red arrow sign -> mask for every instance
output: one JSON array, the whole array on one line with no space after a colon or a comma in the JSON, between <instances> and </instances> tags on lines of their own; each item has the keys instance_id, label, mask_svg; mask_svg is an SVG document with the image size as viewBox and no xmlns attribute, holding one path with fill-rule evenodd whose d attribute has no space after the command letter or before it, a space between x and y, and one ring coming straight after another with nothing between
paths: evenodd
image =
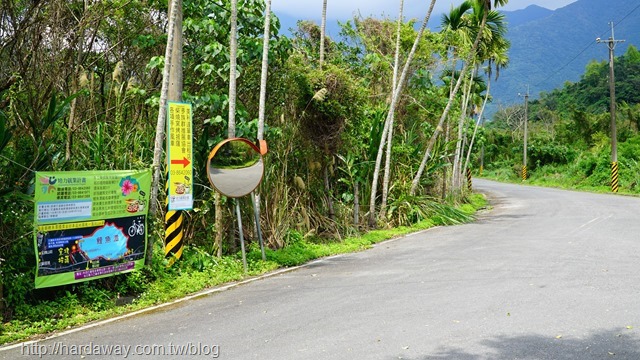
<instances>
[{"instance_id":1,"label":"red arrow sign","mask_svg":"<svg viewBox=\"0 0 640 360\"><path fill-rule=\"evenodd\" d=\"M172 164L182 164L184 169L186 167L190 164L190 162L186 157L182 157L184 158L180 160L173 160L173 159L169 162Z\"/></svg>"}]
</instances>

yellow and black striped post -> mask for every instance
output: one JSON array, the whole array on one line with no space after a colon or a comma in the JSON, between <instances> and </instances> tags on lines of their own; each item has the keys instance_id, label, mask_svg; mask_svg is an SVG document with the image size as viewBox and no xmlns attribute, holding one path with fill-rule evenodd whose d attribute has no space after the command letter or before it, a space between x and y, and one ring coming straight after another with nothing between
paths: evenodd
<instances>
[{"instance_id":1,"label":"yellow and black striped post","mask_svg":"<svg viewBox=\"0 0 640 360\"><path fill-rule=\"evenodd\" d=\"M528 177L527 167L525 164L522 168L522 181L526 181Z\"/></svg>"},{"instance_id":2,"label":"yellow and black striped post","mask_svg":"<svg viewBox=\"0 0 640 360\"><path fill-rule=\"evenodd\" d=\"M617 193L619 188L619 173L618 162L612 162L611 184L611 186L612 192Z\"/></svg>"},{"instance_id":3,"label":"yellow and black striped post","mask_svg":"<svg viewBox=\"0 0 640 360\"><path fill-rule=\"evenodd\" d=\"M468 190L472 190L472 176L471 169L467 167L466 172L467 184Z\"/></svg>"},{"instance_id":4,"label":"yellow and black striped post","mask_svg":"<svg viewBox=\"0 0 640 360\"><path fill-rule=\"evenodd\" d=\"M167 195L165 202L165 210L166 208L165 219L164 250L165 256L168 260L167 266L171 266L174 262L180 258L182 254L184 245L183 240L183 232L184 216L182 210L169 210L168 207L169 193L168 186L168 180L165 184L165 191ZM165 179L168 179L167 174L165 170Z\"/></svg>"}]
</instances>

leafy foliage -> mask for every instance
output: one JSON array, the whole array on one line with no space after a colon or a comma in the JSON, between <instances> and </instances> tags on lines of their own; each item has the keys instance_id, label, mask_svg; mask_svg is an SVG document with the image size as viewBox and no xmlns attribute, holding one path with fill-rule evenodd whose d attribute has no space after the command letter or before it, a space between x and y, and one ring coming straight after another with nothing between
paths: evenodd
<instances>
[{"instance_id":1,"label":"leafy foliage","mask_svg":"<svg viewBox=\"0 0 640 360\"><path fill-rule=\"evenodd\" d=\"M530 104L528 152L530 167L533 172L529 181L536 183L552 184L568 187L578 187L608 191L611 179L611 154L609 101L608 62L591 62L579 82L566 84L563 88L546 93ZM640 52L633 46L629 46L627 52L615 60L616 80L617 96L617 134L621 192L638 192L638 155L640 100L636 91L628 91L636 86L640 75ZM521 165L523 149L522 136L522 123L524 114L520 105L500 111L488 127L485 161L495 177L505 173L513 180L519 179L518 169Z\"/></svg>"},{"instance_id":2,"label":"leafy foliage","mask_svg":"<svg viewBox=\"0 0 640 360\"><path fill-rule=\"evenodd\" d=\"M184 214L186 246L182 261L167 269L161 246L163 231L160 213L149 226L154 247L152 265L135 273L42 291L33 289L35 258L32 236L34 171L45 169L50 171L147 168L151 165L158 103L167 23L167 1L111 1L97 2L56 0L0 2L0 60L0 167L0 267L4 297L4 318L10 331L4 342L29 335L19 329L50 331L162 301L245 276L237 256L237 235L231 221L220 226L211 223L216 211L206 175L206 165L210 149L225 137L228 120L229 44L229 0L183 2L183 100L193 104L195 211ZM251 251L250 274L300 263L319 256L360 249L396 233L390 230L360 236L372 186L373 164L381 139L391 97L396 21L388 19L356 18L343 25L341 38L328 39L326 61L321 70L318 65L319 36L318 25L302 21L291 39L278 35L279 20L272 14L270 43L265 135L270 151L264 160L266 170L260 190L260 218L270 261L262 262L256 255L256 234L250 202L241 199L246 238ZM405 196L411 180L419 165L420 156L449 97L449 84L439 82L441 57L451 45L444 34L427 32L420 42L395 114L388 213L379 226L410 226L434 217L419 227L468 221L470 217L447 202L446 173L451 155L451 138L437 142L417 196ZM239 3L238 93L235 134L253 140L256 136L265 3L259 0L246 0ZM407 56L417 34L414 20L401 24L400 59ZM213 245L215 234L223 234L226 241L221 246ZM547 148L539 157L563 157ZM223 198L221 211L230 214L229 201ZM464 53L468 44L458 43L458 50ZM224 256L213 256L220 248Z\"/></svg>"}]
</instances>

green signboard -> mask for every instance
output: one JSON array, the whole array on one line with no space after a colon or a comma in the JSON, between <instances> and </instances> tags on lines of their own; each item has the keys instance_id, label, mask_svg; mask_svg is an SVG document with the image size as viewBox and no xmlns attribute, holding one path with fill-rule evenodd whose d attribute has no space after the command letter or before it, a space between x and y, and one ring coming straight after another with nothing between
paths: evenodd
<instances>
[{"instance_id":1,"label":"green signboard","mask_svg":"<svg viewBox=\"0 0 640 360\"><path fill-rule=\"evenodd\" d=\"M141 268L144 264L147 232L147 214L152 174L150 170L141 171L84 171L62 172L36 172L35 207L35 246L37 257L37 269L34 287L39 288L62 285L105 277Z\"/></svg>"}]
</instances>

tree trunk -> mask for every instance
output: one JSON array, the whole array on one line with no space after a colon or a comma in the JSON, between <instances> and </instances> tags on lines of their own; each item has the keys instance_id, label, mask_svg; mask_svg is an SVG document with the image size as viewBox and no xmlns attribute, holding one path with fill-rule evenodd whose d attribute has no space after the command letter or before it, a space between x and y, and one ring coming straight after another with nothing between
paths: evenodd
<instances>
[{"instance_id":1,"label":"tree trunk","mask_svg":"<svg viewBox=\"0 0 640 360\"><path fill-rule=\"evenodd\" d=\"M72 94L78 93L79 89L78 79L80 72L84 50L84 45L85 31L84 24L81 24L88 7L87 0L83 0L83 16L79 19L80 34L77 40L77 51L76 62L72 82ZM78 98L74 97L71 103L69 117L65 153L65 160L69 161L71 156L71 152L73 136L75 129L77 106Z\"/></svg>"},{"instance_id":2,"label":"tree trunk","mask_svg":"<svg viewBox=\"0 0 640 360\"><path fill-rule=\"evenodd\" d=\"M5 303L3 287L4 278L3 280L0 276L0 321L1 319L4 323L5 320L8 320L4 318L5 308Z\"/></svg>"},{"instance_id":3,"label":"tree trunk","mask_svg":"<svg viewBox=\"0 0 640 360\"><path fill-rule=\"evenodd\" d=\"M215 231L216 231L215 235L214 246L216 253L216 257L222 257L222 252L223 230L223 219L222 212L223 210L221 204L221 197L220 192L214 191L214 196L215 218Z\"/></svg>"},{"instance_id":4,"label":"tree trunk","mask_svg":"<svg viewBox=\"0 0 640 360\"><path fill-rule=\"evenodd\" d=\"M270 35L271 0L266 0L265 16L265 20L263 42L263 47L260 89L259 108L257 140L264 140L264 134L265 111L266 105L266 90L268 74L268 58Z\"/></svg>"},{"instance_id":5,"label":"tree trunk","mask_svg":"<svg viewBox=\"0 0 640 360\"><path fill-rule=\"evenodd\" d=\"M392 149L393 129L395 114L390 119L386 148L387 149L386 154L384 174L383 180L382 199L380 211L381 216L386 216L386 211L390 178L390 166ZM396 44L395 53L394 66L393 70L392 91L393 92L397 86L399 67L401 33L401 29L403 22L403 14L404 0L401 0L399 14L397 24Z\"/></svg>"},{"instance_id":6,"label":"tree trunk","mask_svg":"<svg viewBox=\"0 0 640 360\"><path fill-rule=\"evenodd\" d=\"M229 96L228 129L227 138L233 138L236 136L236 126L235 122L236 102L237 52L237 8L238 0L231 0L230 36L230 64L229 87ZM221 195L216 193L214 196L215 218L216 230L217 230L215 242L218 247L218 256L222 256L222 228L224 220L224 216L221 204ZM233 248L235 245L232 226L230 236Z\"/></svg>"},{"instance_id":7,"label":"tree trunk","mask_svg":"<svg viewBox=\"0 0 640 360\"><path fill-rule=\"evenodd\" d=\"M175 9L179 0L172 0L169 10L169 20L167 32L168 37L165 52L165 63L163 69L163 78L161 90L154 148L154 154L153 167L154 171L152 191L150 195L151 199L150 210L151 214L155 214L157 210L157 196L159 185L160 165L164 143L166 116L166 108L169 84L170 62L173 50L174 30L176 18L176 12L171 9Z\"/></svg>"},{"instance_id":8,"label":"tree trunk","mask_svg":"<svg viewBox=\"0 0 640 360\"><path fill-rule=\"evenodd\" d=\"M170 60L172 58L175 26L178 11L174 11L178 6L179 0L172 0L169 10L169 19L167 32L168 37L165 52L165 63L163 69L163 78L160 97L159 109L156 127L156 133L154 147L153 172L154 170L152 188L150 196L150 215L153 216L157 213L158 203L157 199L159 186L162 155L164 146L165 129L166 119L166 108L169 84ZM151 265L153 242L149 240L147 243L147 255L145 261L145 265Z\"/></svg>"},{"instance_id":9,"label":"tree trunk","mask_svg":"<svg viewBox=\"0 0 640 360\"><path fill-rule=\"evenodd\" d=\"M354 179L354 225L357 229L358 228L360 223L359 222L359 184L356 179L355 181Z\"/></svg>"},{"instance_id":10,"label":"tree trunk","mask_svg":"<svg viewBox=\"0 0 640 360\"><path fill-rule=\"evenodd\" d=\"M464 172L469 166L470 158L472 150L477 133L478 128L481 126L482 120L481 120L487 103L489 98L491 83L491 78L489 77L487 84L487 88L485 96L481 110L478 116L478 120L477 120L469 147L463 169Z\"/></svg>"},{"instance_id":11,"label":"tree trunk","mask_svg":"<svg viewBox=\"0 0 640 360\"><path fill-rule=\"evenodd\" d=\"M415 54L417 47L425 29L432 12L435 4L435 0L432 0L429 8L406 61L400 78L398 81L396 89L394 89L390 106L389 112L385 121L385 125L382 133L381 140L376 159L372 183L372 187L369 212L369 227L375 227L376 220L375 211L375 202L380 169L385 142L388 135L390 120L394 115L395 109L399 101L400 95L408 72L409 66Z\"/></svg>"},{"instance_id":12,"label":"tree trunk","mask_svg":"<svg viewBox=\"0 0 640 360\"><path fill-rule=\"evenodd\" d=\"M270 37L271 0L266 0L265 11L265 20L263 40L263 52L262 56L261 79L260 90L259 107L258 124L257 137L258 141L264 140L264 129L266 106L266 90L268 75L268 57ZM255 190L255 211L256 221L260 221L261 215L261 205L260 198L261 198L259 190ZM258 222L255 226L259 226Z\"/></svg>"},{"instance_id":13,"label":"tree trunk","mask_svg":"<svg viewBox=\"0 0 640 360\"><path fill-rule=\"evenodd\" d=\"M324 168L324 181L326 196L329 215L329 217L333 222L335 219L335 214L333 202L331 189L329 179L329 170L328 172L329 165L329 161L325 161Z\"/></svg>"},{"instance_id":14,"label":"tree trunk","mask_svg":"<svg viewBox=\"0 0 640 360\"><path fill-rule=\"evenodd\" d=\"M468 69L469 65L473 60L476 54L484 30L486 26L487 15L487 11L485 11L483 17L479 30L466 62L464 64L460 76L457 81L454 90L450 95L448 102L444 110L437 126L430 140L418 170L412 182L412 185L410 191L410 195L414 195L417 189L421 177L426 165L427 160L430 158L433 147L437 138L442 131L442 126L449 112L456 94L459 90L464 75Z\"/></svg>"},{"instance_id":15,"label":"tree trunk","mask_svg":"<svg viewBox=\"0 0 640 360\"><path fill-rule=\"evenodd\" d=\"M236 127L235 121L236 103L236 99L237 55L237 8L238 0L231 0L230 38L230 67L229 90L229 104L228 127L228 138L234 138Z\"/></svg>"},{"instance_id":16,"label":"tree trunk","mask_svg":"<svg viewBox=\"0 0 640 360\"><path fill-rule=\"evenodd\" d=\"M453 169L453 178L452 191L456 192L462 189L462 182L463 175L461 166L464 149L463 137L464 131L464 127L468 109L468 105L470 100L472 87L473 87L473 80L475 73L475 67L468 81L468 86L463 94L463 98L458 126L458 135L456 143L456 148Z\"/></svg>"},{"instance_id":17,"label":"tree trunk","mask_svg":"<svg viewBox=\"0 0 640 360\"><path fill-rule=\"evenodd\" d=\"M324 63L325 51L325 40L326 22L327 0L323 0L323 4L321 24L321 29L319 51L319 66L321 70L322 68Z\"/></svg>"}]
</instances>

